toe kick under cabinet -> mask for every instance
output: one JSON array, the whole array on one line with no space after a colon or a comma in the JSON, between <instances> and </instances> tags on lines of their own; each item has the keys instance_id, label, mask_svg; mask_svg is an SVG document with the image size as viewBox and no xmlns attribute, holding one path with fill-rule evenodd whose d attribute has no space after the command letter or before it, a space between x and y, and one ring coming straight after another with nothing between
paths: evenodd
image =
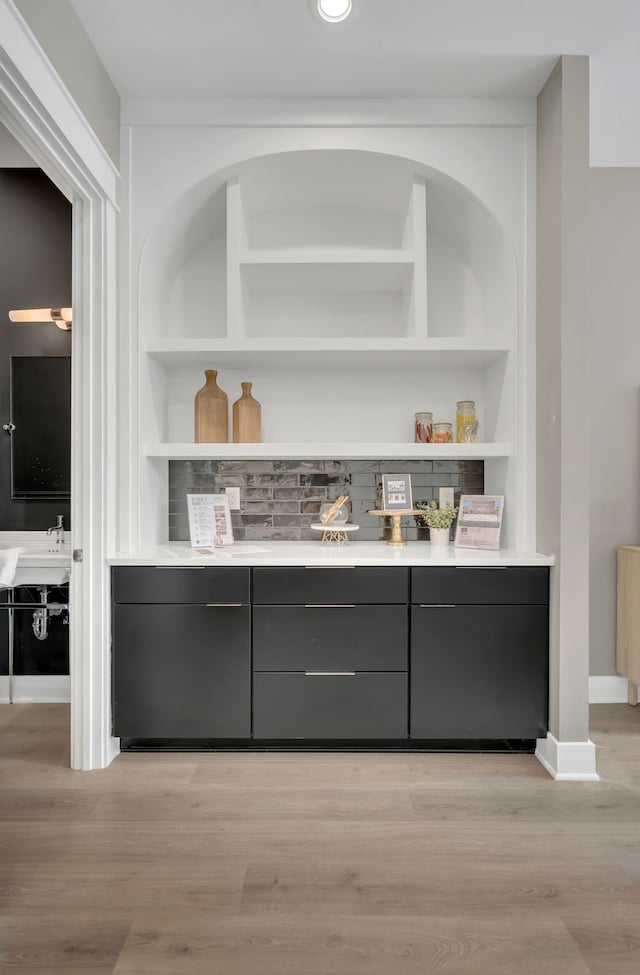
<instances>
[{"instance_id":1,"label":"toe kick under cabinet","mask_svg":"<svg viewBox=\"0 0 640 975\"><path fill-rule=\"evenodd\" d=\"M456 747L496 741L530 741L546 734L548 690L548 613L549 569L540 566L494 567L342 566L117 567L113 569L113 733L135 742L230 741L238 748L292 742L298 745L420 747Z\"/></svg>"}]
</instances>

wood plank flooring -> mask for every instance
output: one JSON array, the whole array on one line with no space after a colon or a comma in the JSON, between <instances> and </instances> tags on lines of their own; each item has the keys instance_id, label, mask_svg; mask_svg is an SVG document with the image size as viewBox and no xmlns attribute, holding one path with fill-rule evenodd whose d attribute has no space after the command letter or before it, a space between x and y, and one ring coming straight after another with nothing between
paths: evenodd
<instances>
[{"instance_id":1,"label":"wood plank flooring","mask_svg":"<svg viewBox=\"0 0 640 975\"><path fill-rule=\"evenodd\" d=\"M0 705L0 971L30 975L354 975L636 975L640 970L640 708L601 705L592 707L592 737L597 746L601 783L553 783L533 756L359 754L122 754L108 770L83 773L68 770L68 708L60 705Z\"/></svg>"}]
</instances>

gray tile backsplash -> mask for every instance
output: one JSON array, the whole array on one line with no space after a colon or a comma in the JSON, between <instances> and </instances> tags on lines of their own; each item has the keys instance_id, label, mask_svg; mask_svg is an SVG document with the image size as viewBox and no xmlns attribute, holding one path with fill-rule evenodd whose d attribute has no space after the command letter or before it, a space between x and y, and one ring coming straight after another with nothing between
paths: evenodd
<instances>
[{"instance_id":1,"label":"gray tile backsplash","mask_svg":"<svg viewBox=\"0 0 640 975\"><path fill-rule=\"evenodd\" d=\"M351 521L360 525L360 530L352 539L357 540L375 540L381 537L382 523L380 517L368 515L366 511L380 506L380 473L411 473L414 501L437 499L439 486L454 487L456 502L460 494L484 494L484 464L483 460L463 461L329 461L169 461L169 540L183 541L189 538L186 498L187 493L222 493L227 486L239 486L241 494L241 511L232 513L235 540L305 540L319 537L309 526L318 519L320 504L346 493L350 496ZM406 537L410 540L417 538L417 529L411 516L406 521Z\"/></svg>"}]
</instances>

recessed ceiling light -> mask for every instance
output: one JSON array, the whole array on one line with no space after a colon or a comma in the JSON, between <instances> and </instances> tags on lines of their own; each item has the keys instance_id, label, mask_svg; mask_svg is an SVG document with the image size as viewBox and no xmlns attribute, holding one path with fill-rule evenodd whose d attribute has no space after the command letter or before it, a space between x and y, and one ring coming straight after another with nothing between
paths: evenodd
<instances>
[{"instance_id":1,"label":"recessed ceiling light","mask_svg":"<svg viewBox=\"0 0 640 975\"><path fill-rule=\"evenodd\" d=\"M317 9L320 16L327 22L336 23L343 21L352 13L352 0L317 0Z\"/></svg>"}]
</instances>

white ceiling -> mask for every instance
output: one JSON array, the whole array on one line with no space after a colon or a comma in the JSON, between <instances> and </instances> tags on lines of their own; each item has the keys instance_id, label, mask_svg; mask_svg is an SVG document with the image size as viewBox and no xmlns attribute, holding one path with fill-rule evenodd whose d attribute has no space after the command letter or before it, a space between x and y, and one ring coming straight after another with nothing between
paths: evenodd
<instances>
[{"instance_id":1,"label":"white ceiling","mask_svg":"<svg viewBox=\"0 0 640 975\"><path fill-rule=\"evenodd\" d=\"M355 15L339 25L322 24L312 13L312 0L70 0L121 96L130 98L305 97L524 97L537 95L558 54L594 54L611 43L611 38L622 31L639 0L353 0Z\"/></svg>"}]
</instances>

